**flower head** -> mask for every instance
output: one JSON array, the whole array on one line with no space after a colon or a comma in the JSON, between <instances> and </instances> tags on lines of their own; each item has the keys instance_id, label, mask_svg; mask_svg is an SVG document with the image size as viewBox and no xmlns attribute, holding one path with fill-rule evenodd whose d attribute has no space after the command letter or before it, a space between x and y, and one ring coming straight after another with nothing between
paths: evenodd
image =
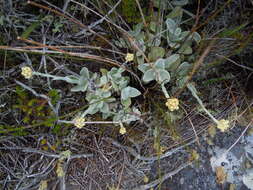
<instances>
[{"instance_id":1,"label":"flower head","mask_svg":"<svg viewBox=\"0 0 253 190\"><path fill-rule=\"evenodd\" d=\"M119 133L123 135L126 133L126 128L124 126L120 126L120 128Z\"/></svg>"},{"instance_id":2,"label":"flower head","mask_svg":"<svg viewBox=\"0 0 253 190\"><path fill-rule=\"evenodd\" d=\"M133 61L134 57L134 54L128 53L127 52L126 58L125 56L126 62L130 62Z\"/></svg>"},{"instance_id":3,"label":"flower head","mask_svg":"<svg viewBox=\"0 0 253 190\"><path fill-rule=\"evenodd\" d=\"M85 124L85 118L81 117L76 117L73 121L75 126L78 128L82 128Z\"/></svg>"},{"instance_id":4,"label":"flower head","mask_svg":"<svg viewBox=\"0 0 253 190\"><path fill-rule=\"evenodd\" d=\"M219 120L217 124L217 128L218 128L223 132L229 128L229 121L224 119L220 120Z\"/></svg>"},{"instance_id":5,"label":"flower head","mask_svg":"<svg viewBox=\"0 0 253 190\"><path fill-rule=\"evenodd\" d=\"M176 98L171 98L167 99L166 105L170 111L178 110L179 108L179 100Z\"/></svg>"},{"instance_id":6,"label":"flower head","mask_svg":"<svg viewBox=\"0 0 253 190\"><path fill-rule=\"evenodd\" d=\"M32 69L31 68L26 66L27 67L22 67L21 70L22 70L21 75L23 75L26 79L30 79L32 77L33 73Z\"/></svg>"}]
</instances>

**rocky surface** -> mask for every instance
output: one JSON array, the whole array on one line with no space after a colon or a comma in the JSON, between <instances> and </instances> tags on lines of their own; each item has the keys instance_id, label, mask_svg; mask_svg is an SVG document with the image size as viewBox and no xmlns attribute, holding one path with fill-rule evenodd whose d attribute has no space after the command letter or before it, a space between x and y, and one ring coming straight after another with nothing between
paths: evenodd
<instances>
[{"instance_id":1,"label":"rocky surface","mask_svg":"<svg viewBox=\"0 0 253 190\"><path fill-rule=\"evenodd\" d=\"M191 145L190 149L196 150L199 157L194 161L192 165L184 169L172 177L168 179L162 184L161 189L166 190L236 190L246 190L250 189L243 183L243 178L245 178L247 171L253 166L250 160L252 152L253 139L253 135L243 136L233 148L226 154L227 156L222 158L222 156L235 142L241 134L244 129L244 127L237 126L225 133L217 132L213 139L208 135L201 138L200 142L201 146ZM163 169L167 163L173 164L173 162L177 163L189 160L189 150L185 150L171 158L160 161L160 165ZM221 177L218 170L216 169L221 167L222 167ZM252 179L249 179L249 183L253 184ZM154 168L151 172L155 172Z\"/></svg>"}]
</instances>

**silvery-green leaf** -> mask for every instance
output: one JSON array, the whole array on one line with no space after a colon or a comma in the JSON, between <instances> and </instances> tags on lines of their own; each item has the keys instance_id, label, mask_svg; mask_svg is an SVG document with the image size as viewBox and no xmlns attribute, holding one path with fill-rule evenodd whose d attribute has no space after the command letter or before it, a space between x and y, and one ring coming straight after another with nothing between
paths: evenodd
<instances>
[{"instance_id":1,"label":"silvery-green leaf","mask_svg":"<svg viewBox=\"0 0 253 190\"><path fill-rule=\"evenodd\" d=\"M134 31L137 33L140 33L143 27L143 23L138 23L140 24L136 24L134 27Z\"/></svg>"},{"instance_id":2,"label":"silvery-green leaf","mask_svg":"<svg viewBox=\"0 0 253 190\"><path fill-rule=\"evenodd\" d=\"M174 33L174 35L178 37L178 35L179 37L182 31L181 28L177 28Z\"/></svg>"},{"instance_id":3,"label":"silvery-green leaf","mask_svg":"<svg viewBox=\"0 0 253 190\"><path fill-rule=\"evenodd\" d=\"M173 0L171 3L176 6L183 6L188 4L190 2L187 0Z\"/></svg>"},{"instance_id":4,"label":"silvery-green leaf","mask_svg":"<svg viewBox=\"0 0 253 190\"><path fill-rule=\"evenodd\" d=\"M183 45L178 51L178 53L181 53L187 55L192 54L192 48L191 47L187 45Z\"/></svg>"},{"instance_id":5,"label":"silvery-green leaf","mask_svg":"<svg viewBox=\"0 0 253 190\"><path fill-rule=\"evenodd\" d=\"M167 29L168 29L170 33L174 33L175 29L176 31L177 25L173 19L168 18L167 20L166 18L165 24L166 22Z\"/></svg>"},{"instance_id":6,"label":"silvery-green leaf","mask_svg":"<svg viewBox=\"0 0 253 190\"><path fill-rule=\"evenodd\" d=\"M188 76L184 76L186 77L178 78L176 82L176 83L179 88L183 88L185 84L188 79Z\"/></svg>"},{"instance_id":7,"label":"silvery-green leaf","mask_svg":"<svg viewBox=\"0 0 253 190\"><path fill-rule=\"evenodd\" d=\"M122 98L121 102L124 107L127 108L131 105L131 98L128 98L124 100Z\"/></svg>"},{"instance_id":8,"label":"silvery-green leaf","mask_svg":"<svg viewBox=\"0 0 253 190\"><path fill-rule=\"evenodd\" d=\"M156 28L157 26L156 22L151 21L149 25L149 27L152 32L156 32Z\"/></svg>"},{"instance_id":9,"label":"silvery-green leaf","mask_svg":"<svg viewBox=\"0 0 253 190\"><path fill-rule=\"evenodd\" d=\"M188 45L182 53L186 55L189 55L193 53L191 52L193 52L191 47L189 46Z\"/></svg>"},{"instance_id":10,"label":"silvery-green leaf","mask_svg":"<svg viewBox=\"0 0 253 190\"><path fill-rule=\"evenodd\" d=\"M102 113L107 113L111 110L109 110L109 106L108 103L103 103L103 105L100 110Z\"/></svg>"},{"instance_id":11,"label":"silvery-green leaf","mask_svg":"<svg viewBox=\"0 0 253 190\"><path fill-rule=\"evenodd\" d=\"M71 89L72 92L76 92L80 91L85 92L86 91L88 86L88 82L85 82L85 83L78 85L72 88Z\"/></svg>"},{"instance_id":12,"label":"silvery-green leaf","mask_svg":"<svg viewBox=\"0 0 253 190\"><path fill-rule=\"evenodd\" d=\"M100 85L105 85L108 81L107 77L105 75L101 77L100 78Z\"/></svg>"},{"instance_id":13,"label":"silvery-green leaf","mask_svg":"<svg viewBox=\"0 0 253 190\"><path fill-rule=\"evenodd\" d=\"M180 44L178 43L173 42L169 41L168 42L169 46L174 49L176 49L180 47Z\"/></svg>"},{"instance_id":14,"label":"silvery-green leaf","mask_svg":"<svg viewBox=\"0 0 253 190\"><path fill-rule=\"evenodd\" d=\"M189 71L191 67L191 66L188 62L184 62L182 63L181 63L179 67L177 69L177 73L179 76L183 76L187 75L187 74Z\"/></svg>"},{"instance_id":15,"label":"silvery-green leaf","mask_svg":"<svg viewBox=\"0 0 253 190\"><path fill-rule=\"evenodd\" d=\"M105 119L106 119L112 116L112 113L110 112L106 112L108 113L102 113L102 118Z\"/></svg>"},{"instance_id":16,"label":"silvery-green leaf","mask_svg":"<svg viewBox=\"0 0 253 190\"><path fill-rule=\"evenodd\" d=\"M147 64L142 64L138 65L138 69L144 73L149 69L150 69L150 65L146 63Z\"/></svg>"},{"instance_id":17,"label":"silvery-green leaf","mask_svg":"<svg viewBox=\"0 0 253 190\"><path fill-rule=\"evenodd\" d=\"M158 74L157 78L158 76L157 81L160 83L165 82L166 83L170 81L170 75L168 71L162 69L158 69L158 71L157 69Z\"/></svg>"},{"instance_id":18,"label":"silvery-green leaf","mask_svg":"<svg viewBox=\"0 0 253 190\"><path fill-rule=\"evenodd\" d=\"M118 111L120 112L115 113L115 116L113 117L113 121L117 122L121 122L123 117L124 117L124 113L125 114L123 110Z\"/></svg>"},{"instance_id":19,"label":"silvery-green leaf","mask_svg":"<svg viewBox=\"0 0 253 190\"><path fill-rule=\"evenodd\" d=\"M115 91L119 91L119 88L117 84L112 80L111 82L112 86Z\"/></svg>"},{"instance_id":20,"label":"silvery-green leaf","mask_svg":"<svg viewBox=\"0 0 253 190\"><path fill-rule=\"evenodd\" d=\"M143 76L142 79L144 82L149 82L153 80L155 80L156 76L155 74L155 70L151 69L150 69L146 71Z\"/></svg>"},{"instance_id":21,"label":"silvery-green leaf","mask_svg":"<svg viewBox=\"0 0 253 190\"><path fill-rule=\"evenodd\" d=\"M137 58L138 56L142 56L142 53L139 51L138 50L136 54Z\"/></svg>"},{"instance_id":22,"label":"silvery-green leaf","mask_svg":"<svg viewBox=\"0 0 253 190\"><path fill-rule=\"evenodd\" d=\"M154 40L153 40L155 37L155 35L151 33L148 33L147 35L147 39L151 39L147 41L149 42L146 43L147 46L152 48L153 46L154 48Z\"/></svg>"},{"instance_id":23,"label":"silvery-green leaf","mask_svg":"<svg viewBox=\"0 0 253 190\"><path fill-rule=\"evenodd\" d=\"M125 69L121 67L117 69L117 73L121 73L120 74L124 72L125 70Z\"/></svg>"},{"instance_id":24,"label":"silvery-green leaf","mask_svg":"<svg viewBox=\"0 0 253 190\"><path fill-rule=\"evenodd\" d=\"M179 54L174 54L170 56L171 57L166 58L164 62L165 66L165 68L169 69L169 67L170 69L172 65L177 62L180 61L180 57Z\"/></svg>"},{"instance_id":25,"label":"silvery-green leaf","mask_svg":"<svg viewBox=\"0 0 253 190\"><path fill-rule=\"evenodd\" d=\"M191 35L193 35L193 39L198 43L200 43L201 39L201 35L200 37L199 33L195 32Z\"/></svg>"},{"instance_id":26,"label":"silvery-green leaf","mask_svg":"<svg viewBox=\"0 0 253 190\"><path fill-rule=\"evenodd\" d=\"M81 85L88 82L88 80L85 76L81 75L79 79L79 83L77 84Z\"/></svg>"},{"instance_id":27,"label":"silvery-green leaf","mask_svg":"<svg viewBox=\"0 0 253 190\"><path fill-rule=\"evenodd\" d=\"M138 56L136 57L138 65L144 64L144 57L142 56Z\"/></svg>"},{"instance_id":28,"label":"silvery-green leaf","mask_svg":"<svg viewBox=\"0 0 253 190\"><path fill-rule=\"evenodd\" d=\"M76 86L71 88L71 92L75 92L82 91L83 90L83 86L79 85Z\"/></svg>"},{"instance_id":29,"label":"silvery-green leaf","mask_svg":"<svg viewBox=\"0 0 253 190\"><path fill-rule=\"evenodd\" d=\"M125 99L130 98L138 96L141 94L140 91L135 88L131 87L127 87L123 89L122 88L121 95L121 99L123 100L127 100Z\"/></svg>"},{"instance_id":30,"label":"silvery-green leaf","mask_svg":"<svg viewBox=\"0 0 253 190\"><path fill-rule=\"evenodd\" d=\"M129 34L134 37L136 37L141 31L143 27L143 25L144 24L140 23L134 26L134 30L133 31L129 31Z\"/></svg>"},{"instance_id":31,"label":"silvery-green leaf","mask_svg":"<svg viewBox=\"0 0 253 190\"><path fill-rule=\"evenodd\" d=\"M160 58L162 58L165 54L165 49L161 47L151 47L151 50L149 54L148 55L148 59L149 57L150 61L155 61Z\"/></svg>"},{"instance_id":32,"label":"silvery-green leaf","mask_svg":"<svg viewBox=\"0 0 253 190\"><path fill-rule=\"evenodd\" d=\"M80 72L80 75L88 79L89 77L89 70L85 67L83 67Z\"/></svg>"},{"instance_id":33,"label":"silvery-green leaf","mask_svg":"<svg viewBox=\"0 0 253 190\"><path fill-rule=\"evenodd\" d=\"M165 68L165 64L164 61L165 63L164 59L158 59L155 63L154 65L156 69L164 69Z\"/></svg>"},{"instance_id":34,"label":"silvery-green leaf","mask_svg":"<svg viewBox=\"0 0 253 190\"><path fill-rule=\"evenodd\" d=\"M61 77L59 78L63 78L59 80L63 80L69 83L74 84L78 84L79 82L79 78L77 76L71 75L72 76Z\"/></svg>"},{"instance_id":35,"label":"silvery-green leaf","mask_svg":"<svg viewBox=\"0 0 253 190\"><path fill-rule=\"evenodd\" d=\"M86 112L90 114L94 114L98 112L99 110L97 107L98 104L91 104L86 111Z\"/></svg>"},{"instance_id":36,"label":"silvery-green leaf","mask_svg":"<svg viewBox=\"0 0 253 190\"><path fill-rule=\"evenodd\" d=\"M138 42L143 40L145 37L145 36L144 32L140 32L139 34L135 36L135 40L139 41Z\"/></svg>"},{"instance_id":37,"label":"silvery-green leaf","mask_svg":"<svg viewBox=\"0 0 253 190\"><path fill-rule=\"evenodd\" d=\"M89 103L91 100L96 98L96 95L92 93L87 93L85 98Z\"/></svg>"},{"instance_id":38,"label":"silvery-green leaf","mask_svg":"<svg viewBox=\"0 0 253 190\"><path fill-rule=\"evenodd\" d=\"M93 73L91 78L89 79L94 80L98 79L98 74L97 73Z\"/></svg>"},{"instance_id":39,"label":"silvery-green leaf","mask_svg":"<svg viewBox=\"0 0 253 190\"><path fill-rule=\"evenodd\" d=\"M100 111L101 109L105 103L102 101L99 102L94 104L98 105L96 106Z\"/></svg>"},{"instance_id":40,"label":"silvery-green leaf","mask_svg":"<svg viewBox=\"0 0 253 190\"><path fill-rule=\"evenodd\" d=\"M183 12L182 8L178 6L174 8L170 14L169 12L169 16L168 14L167 18L170 18L176 21L176 23L180 23L182 18Z\"/></svg>"},{"instance_id":41,"label":"silvery-green leaf","mask_svg":"<svg viewBox=\"0 0 253 190\"><path fill-rule=\"evenodd\" d=\"M146 50L146 48L145 44L144 39L139 39L138 42L140 48L144 53Z\"/></svg>"},{"instance_id":42,"label":"silvery-green leaf","mask_svg":"<svg viewBox=\"0 0 253 190\"><path fill-rule=\"evenodd\" d=\"M122 79L124 80L120 80L118 84L119 86L119 90L123 89L124 88L128 85L128 80Z\"/></svg>"},{"instance_id":43,"label":"silvery-green leaf","mask_svg":"<svg viewBox=\"0 0 253 190\"><path fill-rule=\"evenodd\" d=\"M101 91L101 97L103 98L107 98L111 96L111 92L109 91Z\"/></svg>"},{"instance_id":44,"label":"silvery-green leaf","mask_svg":"<svg viewBox=\"0 0 253 190\"><path fill-rule=\"evenodd\" d=\"M185 31L181 33L180 40L185 40L185 38L190 36L190 31Z\"/></svg>"},{"instance_id":45,"label":"silvery-green leaf","mask_svg":"<svg viewBox=\"0 0 253 190\"><path fill-rule=\"evenodd\" d=\"M176 35L176 32L175 34L176 30L174 33L169 33L168 36L169 40L170 38L170 42L179 43L181 43L181 36L180 35ZM173 48L175 48L174 46Z\"/></svg>"}]
</instances>

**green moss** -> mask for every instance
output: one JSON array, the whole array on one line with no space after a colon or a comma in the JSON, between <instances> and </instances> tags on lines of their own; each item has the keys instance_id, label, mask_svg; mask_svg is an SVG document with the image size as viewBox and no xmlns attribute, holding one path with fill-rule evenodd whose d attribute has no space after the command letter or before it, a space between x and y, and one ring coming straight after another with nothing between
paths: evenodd
<instances>
[{"instance_id":1,"label":"green moss","mask_svg":"<svg viewBox=\"0 0 253 190\"><path fill-rule=\"evenodd\" d=\"M17 93L16 100L16 104L12 107L15 109L17 109L21 111L23 118L23 120L22 120L24 124L34 124L38 122L38 121L42 121L47 119L47 117L51 115L51 111L47 105L47 103L45 100L37 98L30 98L28 93L23 89L21 87L17 86L16 89L16 95Z\"/></svg>"},{"instance_id":2,"label":"green moss","mask_svg":"<svg viewBox=\"0 0 253 190\"><path fill-rule=\"evenodd\" d=\"M131 24L135 24L141 22L141 15L140 13L137 5L136 0L123 0L122 3L121 7L121 11L120 11L122 15L127 22Z\"/></svg>"}]
</instances>

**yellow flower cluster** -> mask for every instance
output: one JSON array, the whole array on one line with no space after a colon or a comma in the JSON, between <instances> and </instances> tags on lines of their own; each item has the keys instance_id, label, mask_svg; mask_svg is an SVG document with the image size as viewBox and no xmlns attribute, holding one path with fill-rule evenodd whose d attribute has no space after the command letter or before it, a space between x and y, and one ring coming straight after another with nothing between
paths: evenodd
<instances>
[{"instance_id":1,"label":"yellow flower cluster","mask_svg":"<svg viewBox=\"0 0 253 190\"><path fill-rule=\"evenodd\" d=\"M125 58L126 62L130 62L134 60L134 54L128 53L127 54Z\"/></svg>"},{"instance_id":2,"label":"yellow flower cluster","mask_svg":"<svg viewBox=\"0 0 253 190\"><path fill-rule=\"evenodd\" d=\"M220 120L219 120L217 124L217 128L221 130L223 132L229 128L229 121L224 119Z\"/></svg>"},{"instance_id":3,"label":"yellow flower cluster","mask_svg":"<svg viewBox=\"0 0 253 190\"><path fill-rule=\"evenodd\" d=\"M22 70L21 75L23 75L26 79L30 79L32 77L33 73L31 68L29 67L22 67L21 70Z\"/></svg>"},{"instance_id":4,"label":"yellow flower cluster","mask_svg":"<svg viewBox=\"0 0 253 190\"><path fill-rule=\"evenodd\" d=\"M170 111L178 110L179 108L179 100L176 98L171 98L167 99L166 105Z\"/></svg>"},{"instance_id":5,"label":"yellow flower cluster","mask_svg":"<svg viewBox=\"0 0 253 190\"><path fill-rule=\"evenodd\" d=\"M119 131L120 135L121 133L122 135L126 133L126 128L122 126L121 126Z\"/></svg>"},{"instance_id":6,"label":"yellow flower cluster","mask_svg":"<svg viewBox=\"0 0 253 190\"><path fill-rule=\"evenodd\" d=\"M78 128L82 128L85 124L85 118L79 117L78 117L74 119L74 125Z\"/></svg>"}]
</instances>

